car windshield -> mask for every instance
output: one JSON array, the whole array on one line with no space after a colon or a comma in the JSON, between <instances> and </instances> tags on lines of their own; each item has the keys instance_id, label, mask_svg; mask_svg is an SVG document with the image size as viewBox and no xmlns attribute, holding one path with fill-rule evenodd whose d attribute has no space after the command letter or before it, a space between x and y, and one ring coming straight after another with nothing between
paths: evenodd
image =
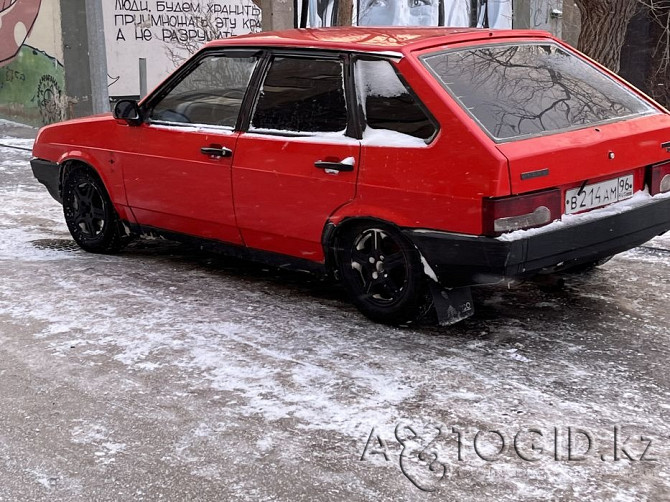
<instances>
[{"instance_id":1,"label":"car windshield","mask_svg":"<svg viewBox=\"0 0 670 502\"><path fill-rule=\"evenodd\" d=\"M584 60L553 43L525 43L512 45L505 44L450 50L422 57L423 63L443 85L495 140L504 141L519 138L563 131L655 112L652 107L621 84Z\"/></svg>"}]
</instances>

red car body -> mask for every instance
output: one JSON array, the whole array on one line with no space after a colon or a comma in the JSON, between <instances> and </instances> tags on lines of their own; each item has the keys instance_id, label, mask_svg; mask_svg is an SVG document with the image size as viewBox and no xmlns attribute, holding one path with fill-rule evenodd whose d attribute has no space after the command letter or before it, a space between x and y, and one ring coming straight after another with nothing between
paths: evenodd
<instances>
[{"instance_id":1,"label":"red car body","mask_svg":"<svg viewBox=\"0 0 670 502\"><path fill-rule=\"evenodd\" d=\"M369 317L384 322L404 322L419 315L422 296L441 301L434 287L458 288L528 276L597 261L638 245L670 228L670 201L662 192L669 190L670 120L668 112L604 68L543 32L428 28L332 28L259 34L212 42L137 105L125 102L114 113L43 127L34 145L33 171L62 203L69 169L86 169L103 185L97 189L110 200L121 234L101 246L87 242L112 223L111 217L80 216L89 203L76 193L71 197L75 240L91 251L112 251L127 236L152 232L224 245L230 251L345 276L345 286L361 276L362 284L347 286L355 303ZM527 72L556 73L543 63L552 58L560 65L582 65L622 96L623 105L602 105L616 116L542 131L545 116L497 120L494 99L477 115L482 98L470 107L452 85L453 74L468 87L465 63L451 64L449 58L475 59L474 67L493 54L496 78L505 78L506 51L518 55L517 47L541 61ZM278 123L295 108L321 111L305 101L282 106L282 97L293 92L295 75L312 58L335 63L323 66L342 68L343 90L326 103L346 99L346 124L341 133L289 131L253 125ZM247 88L231 94L239 113L219 129L208 117L207 98L174 98L179 107L162 106L196 72L204 58L219 54L239 62L254 59ZM397 105L393 91L383 90L389 67L408 90L402 105L422 112L414 137L404 141L403 134L368 138L371 111L363 110L374 97L378 123L384 123L385 107ZM371 238L384 240L404 262L393 283L376 283L386 272L383 253L366 248ZM546 112L580 121L582 116L559 98ZM471 303L457 300L451 302L460 318L471 314ZM498 137L481 121L489 120L509 137ZM337 123L337 114L325 110L318 120ZM565 216L571 198L584 206ZM372 268L354 256L367 249ZM84 193L85 181L76 180L71 191ZM276 78L267 76L273 67L287 67ZM389 113L402 131L407 127L402 118ZM527 97L509 94L514 104L534 97ZM485 87L487 78L480 77L476 88ZM381 91L360 91L378 85ZM323 80L338 78L329 72Z\"/></svg>"}]
</instances>

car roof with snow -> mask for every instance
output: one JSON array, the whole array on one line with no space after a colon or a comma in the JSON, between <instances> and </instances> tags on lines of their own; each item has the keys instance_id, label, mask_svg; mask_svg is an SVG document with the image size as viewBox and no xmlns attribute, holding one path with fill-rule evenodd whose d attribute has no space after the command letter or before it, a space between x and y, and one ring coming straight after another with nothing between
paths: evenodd
<instances>
[{"instance_id":1,"label":"car roof with snow","mask_svg":"<svg viewBox=\"0 0 670 502\"><path fill-rule=\"evenodd\" d=\"M469 28L409 27L330 27L332 28L295 29L238 36L210 42L206 47L228 47L232 46L309 48L363 52L396 51L405 53L418 50L470 41L479 41L489 39L552 38L548 32L537 30L500 30Z\"/></svg>"}]
</instances>

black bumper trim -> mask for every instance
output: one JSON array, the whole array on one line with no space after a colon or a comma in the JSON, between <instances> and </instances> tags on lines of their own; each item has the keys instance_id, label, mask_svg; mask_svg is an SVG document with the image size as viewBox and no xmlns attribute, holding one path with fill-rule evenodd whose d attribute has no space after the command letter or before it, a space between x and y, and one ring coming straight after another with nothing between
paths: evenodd
<instances>
[{"instance_id":1,"label":"black bumper trim","mask_svg":"<svg viewBox=\"0 0 670 502\"><path fill-rule=\"evenodd\" d=\"M544 271L563 268L593 261L631 249L670 229L670 198L665 198L624 212L545 232L537 233L517 240L509 241L488 237L471 236L419 229L403 229L404 234L414 243L437 274L441 283L447 286L458 286L495 283L505 279L526 278Z\"/></svg>"},{"instance_id":2,"label":"black bumper trim","mask_svg":"<svg viewBox=\"0 0 670 502\"><path fill-rule=\"evenodd\" d=\"M62 200L60 187L61 181L61 170L59 164L49 161L35 158L30 161L33 173L35 178L46 187L51 196L57 201L62 204Z\"/></svg>"}]
</instances>

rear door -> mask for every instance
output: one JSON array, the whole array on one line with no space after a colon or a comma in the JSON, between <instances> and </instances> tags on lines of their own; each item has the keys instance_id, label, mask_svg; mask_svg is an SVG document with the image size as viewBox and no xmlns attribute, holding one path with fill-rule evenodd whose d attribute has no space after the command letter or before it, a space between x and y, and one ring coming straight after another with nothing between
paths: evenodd
<instances>
[{"instance_id":1,"label":"rear door","mask_svg":"<svg viewBox=\"0 0 670 502\"><path fill-rule=\"evenodd\" d=\"M250 247L317 261L323 261L321 235L329 216L339 207L354 198L361 143L353 137L345 81L346 58L336 55L307 56L287 53L274 55L271 59L250 119L248 131L239 136L233 163L234 201L238 224L245 244Z\"/></svg>"}]
</instances>

